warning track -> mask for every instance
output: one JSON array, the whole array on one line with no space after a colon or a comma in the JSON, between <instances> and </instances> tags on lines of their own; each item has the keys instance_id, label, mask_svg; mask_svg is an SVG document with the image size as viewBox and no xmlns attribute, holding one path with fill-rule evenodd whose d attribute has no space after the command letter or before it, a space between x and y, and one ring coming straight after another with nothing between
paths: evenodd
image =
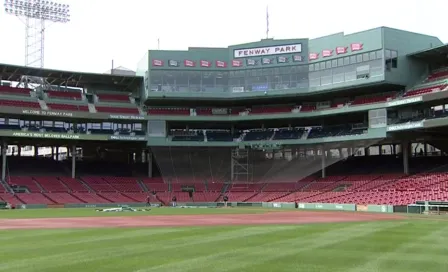
<instances>
[{"instance_id":1,"label":"warning track","mask_svg":"<svg viewBox=\"0 0 448 272\"><path fill-rule=\"evenodd\" d=\"M385 220L394 220L403 219L406 217L387 214L332 212L318 211L320 212L303 211L295 212L270 212L262 214L226 214L218 215L214 214L206 215L173 215L153 216L99 217L65 218L14 219L0 219L0 230L13 229L49 229L72 228L99 228L122 227L164 227L187 226L208 226L231 225L247 225L270 224L298 224L321 223L344 222L355 222Z\"/></svg>"}]
</instances>

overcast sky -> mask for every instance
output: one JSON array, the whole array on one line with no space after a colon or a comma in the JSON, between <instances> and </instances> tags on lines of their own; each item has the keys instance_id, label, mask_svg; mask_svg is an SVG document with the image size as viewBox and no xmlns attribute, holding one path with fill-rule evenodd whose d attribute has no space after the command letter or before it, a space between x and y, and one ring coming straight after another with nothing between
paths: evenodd
<instances>
[{"instance_id":1,"label":"overcast sky","mask_svg":"<svg viewBox=\"0 0 448 272\"><path fill-rule=\"evenodd\" d=\"M446 14L448 7L448 0L407 0L384 0L366 1L346 0L342 1L328 0L299 1L287 0L229 0L225 1L195 0L61 0L61 3L71 4L71 22L64 24L52 24L47 29L45 39L45 68L102 73L111 68L111 60L115 59L115 66L122 66L135 70L137 62L144 54L146 50L157 49L157 39L160 38L160 49L183 50L190 46L211 47L226 47L230 45L260 40L265 37L266 23L266 5L269 5L270 23L270 36L276 38L314 38L340 32L351 33L381 26L385 26L438 36L444 42L448 41ZM24 25L19 19L5 13L3 7L0 12L0 63L24 65Z\"/></svg>"}]
</instances>

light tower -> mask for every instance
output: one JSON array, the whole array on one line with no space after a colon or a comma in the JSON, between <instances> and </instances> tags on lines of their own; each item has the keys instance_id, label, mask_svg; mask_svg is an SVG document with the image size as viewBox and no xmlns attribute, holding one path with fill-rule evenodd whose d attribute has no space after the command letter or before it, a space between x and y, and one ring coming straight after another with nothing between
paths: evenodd
<instances>
[{"instance_id":1,"label":"light tower","mask_svg":"<svg viewBox=\"0 0 448 272\"><path fill-rule=\"evenodd\" d=\"M69 5L45 0L4 0L4 4L5 12L19 18L25 25L25 66L39 68L44 68L44 63L45 47L44 47L46 23L66 23L70 21L70 9ZM41 78L38 82L32 82L34 83L43 84L44 82ZM28 78L27 83L30 83L30 78Z\"/></svg>"}]
</instances>

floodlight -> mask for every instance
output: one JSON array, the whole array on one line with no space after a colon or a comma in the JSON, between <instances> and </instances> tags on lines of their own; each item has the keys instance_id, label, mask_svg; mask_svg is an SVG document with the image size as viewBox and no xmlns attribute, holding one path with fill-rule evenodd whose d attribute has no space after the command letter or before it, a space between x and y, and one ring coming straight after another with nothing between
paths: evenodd
<instances>
[{"instance_id":1,"label":"floodlight","mask_svg":"<svg viewBox=\"0 0 448 272\"><path fill-rule=\"evenodd\" d=\"M26 30L25 49L25 65L43 68L44 64L44 36L46 22L59 23L66 23L70 21L70 12L69 5L47 0L4 0L4 6L5 12L25 20Z\"/></svg>"}]
</instances>

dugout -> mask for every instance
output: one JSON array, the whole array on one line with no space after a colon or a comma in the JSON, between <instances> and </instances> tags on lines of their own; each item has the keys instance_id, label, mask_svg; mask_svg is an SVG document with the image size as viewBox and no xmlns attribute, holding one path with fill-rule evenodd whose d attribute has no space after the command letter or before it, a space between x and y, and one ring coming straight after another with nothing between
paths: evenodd
<instances>
[{"instance_id":1,"label":"dugout","mask_svg":"<svg viewBox=\"0 0 448 272\"><path fill-rule=\"evenodd\" d=\"M407 213L425 214L429 214L444 215L448 214L448 202L438 201L418 201L414 204L408 205L407 208Z\"/></svg>"}]
</instances>

